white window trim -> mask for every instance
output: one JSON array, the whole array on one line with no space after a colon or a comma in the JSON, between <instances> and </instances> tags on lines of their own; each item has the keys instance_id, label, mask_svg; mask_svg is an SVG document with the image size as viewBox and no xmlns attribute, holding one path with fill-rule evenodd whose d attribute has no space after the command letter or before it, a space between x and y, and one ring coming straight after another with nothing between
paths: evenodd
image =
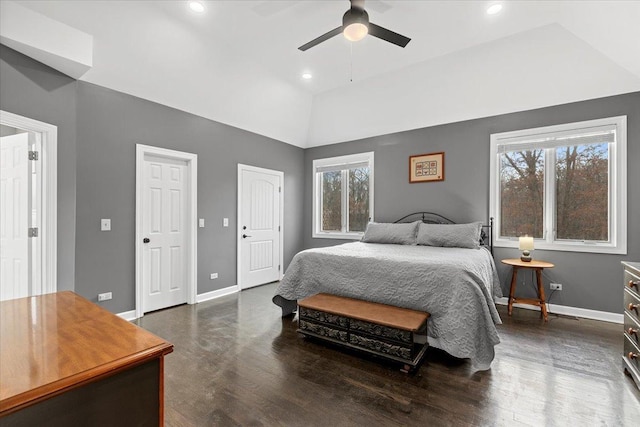
<instances>
[{"instance_id":1,"label":"white window trim","mask_svg":"<svg viewBox=\"0 0 640 427\"><path fill-rule=\"evenodd\" d=\"M523 130L491 134L490 175L490 216L495 217L494 238L494 247L518 248L518 238L502 238L499 234L501 221L499 203L500 182L497 174L499 146L512 141L516 142L525 139L530 139L543 134L582 130L587 128L611 125L616 127L616 143L611 145L610 158L610 194L610 242L603 243L590 241L580 242L570 242L554 240L554 205L546 202L545 196L545 225L544 238L535 239L535 249L563 251L620 254L627 254L627 167L626 163L627 135L627 125L626 116L613 117ZM555 182L545 174L545 194L555 194Z\"/></svg>"},{"instance_id":2,"label":"white window trim","mask_svg":"<svg viewBox=\"0 0 640 427\"><path fill-rule=\"evenodd\" d=\"M365 162L368 162L370 171L369 194L369 211L372 222L374 217L374 152L365 152L356 154L327 158L313 160L313 166L312 170L313 178L313 198L312 209L313 209L312 234L312 238L344 239L359 240L363 237L364 232L325 232L320 230L321 221L320 202L318 198L321 193L321 180L319 180L316 171L319 168L337 165L348 167L349 164ZM347 207L343 205L342 217L345 218Z\"/></svg>"}]
</instances>

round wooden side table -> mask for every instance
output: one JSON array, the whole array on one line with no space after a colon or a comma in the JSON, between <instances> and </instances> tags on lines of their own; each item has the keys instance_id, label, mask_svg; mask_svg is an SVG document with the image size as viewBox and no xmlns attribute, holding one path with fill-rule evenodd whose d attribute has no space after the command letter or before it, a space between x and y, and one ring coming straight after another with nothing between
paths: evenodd
<instances>
[{"instance_id":1,"label":"round wooden side table","mask_svg":"<svg viewBox=\"0 0 640 427\"><path fill-rule=\"evenodd\" d=\"M548 321L548 316L543 285L542 274L543 268L553 268L554 264L548 262L537 260L533 260L529 262L525 262L518 259L504 259L500 261L504 264L512 266L513 270L508 303L508 315L511 316L514 303L528 304L538 306L541 310L541 314L545 321ZM515 292L517 284L517 275L519 269L531 269L535 270L537 281L538 299L524 298L515 298Z\"/></svg>"}]
</instances>

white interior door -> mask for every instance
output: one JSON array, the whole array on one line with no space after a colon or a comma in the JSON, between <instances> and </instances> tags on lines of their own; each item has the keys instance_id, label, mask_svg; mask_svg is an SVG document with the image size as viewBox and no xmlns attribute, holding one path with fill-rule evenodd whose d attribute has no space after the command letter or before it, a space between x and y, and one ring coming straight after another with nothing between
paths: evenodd
<instances>
[{"instance_id":1,"label":"white interior door","mask_svg":"<svg viewBox=\"0 0 640 427\"><path fill-rule=\"evenodd\" d=\"M275 171L243 165L239 165L238 173L239 177L238 218L239 233L238 242L239 251L238 258L238 278L241 289L247 288L279 280L281 276L282 238L282 226L281 214L283 193L282 192L283 172Z\"/></svg>"},{"instance_id":2,"label":"white interior door","mask_svg":"<svg viewBox=\"0 0 640 427\"><path fill-rule=\"evenodd\" d=\"M187 268L186 264L188 252L187 243L187 216L188 198L186 170L188 165L185 161L145 155L144 164L142 203L143 214L142 219L143 251L142 263L143 305L143 313L185 303L187 302Z\"/></svg>"},{"instance_id":3,"label":"white interior door","mask_svg":"<svg viewBox=\"0 0 640 427\"><path fill-rule=\"evenodd\" d=\"M30 248L28 233L31 214L31 189L30 180L31 176L28 157L29 145L29 134L25 132L0 138L0 300L19 298L29 296Z\"/></svg>"}]
</instances>

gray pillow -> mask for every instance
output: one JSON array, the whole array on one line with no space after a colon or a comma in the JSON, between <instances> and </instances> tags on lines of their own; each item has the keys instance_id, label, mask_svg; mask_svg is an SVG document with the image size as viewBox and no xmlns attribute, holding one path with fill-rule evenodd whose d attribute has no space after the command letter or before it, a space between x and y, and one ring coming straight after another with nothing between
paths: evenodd
<instances>
[{"instance_id":1,"label":"gray pillow","mask_svg":"<svg viewBox=\"0 0 640 427\"><path fill-rule=\"evenodd\" d=\"M398 244L405 245L416 245L416 234L418 226L420 222L417 221L412 223L401 223L397 224L393 223L379 223L371 222L369 223L362 239L363 242L370 243Z\"/></svg>"},{"instance_id":2,"label":"gray pillow","mask_svg":"<svg viewBox=\"0 0 640 427\"><path fill-rule=\"evenodd\" d=\"M480 247L480 242L482 223L480 222L465 224L431 224L423 223L419 226L417 238L417 244L422 245L442 247L454 247L476 249Z\"/></svg>"}]
</instances>

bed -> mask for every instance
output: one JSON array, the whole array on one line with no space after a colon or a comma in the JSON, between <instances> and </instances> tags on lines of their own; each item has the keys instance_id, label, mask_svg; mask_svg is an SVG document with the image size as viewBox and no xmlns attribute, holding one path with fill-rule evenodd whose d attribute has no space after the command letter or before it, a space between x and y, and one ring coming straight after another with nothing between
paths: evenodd
<instances>
[{"instance_id":1,"label":"bed","mask_svg":"<svg viewBox=\"0 0 640 427\"><path fill-rule=\"evenodd\" d=\"M488 370L494 357L494 346L500 342L496 327L501 321L493 300L502 295L497 273L491 251L491 224L481 228L481 238L474 247L444 247L410 244L373 243L367 240L368 228L362 241L306 250L295 255L276 291L272 301L281 307L283 316L291 314L297 309L297 300L323 292L427 312L431 314L427 331L429 345L443 350L457 358L469 358L475 370ZM453 225L452 221L433 213L419 212L395 221L404 224L416 224L418 240L424 227L429 235L436 235L442 227L435 229L431 225Z\"/></svg>"}]
</instances>

